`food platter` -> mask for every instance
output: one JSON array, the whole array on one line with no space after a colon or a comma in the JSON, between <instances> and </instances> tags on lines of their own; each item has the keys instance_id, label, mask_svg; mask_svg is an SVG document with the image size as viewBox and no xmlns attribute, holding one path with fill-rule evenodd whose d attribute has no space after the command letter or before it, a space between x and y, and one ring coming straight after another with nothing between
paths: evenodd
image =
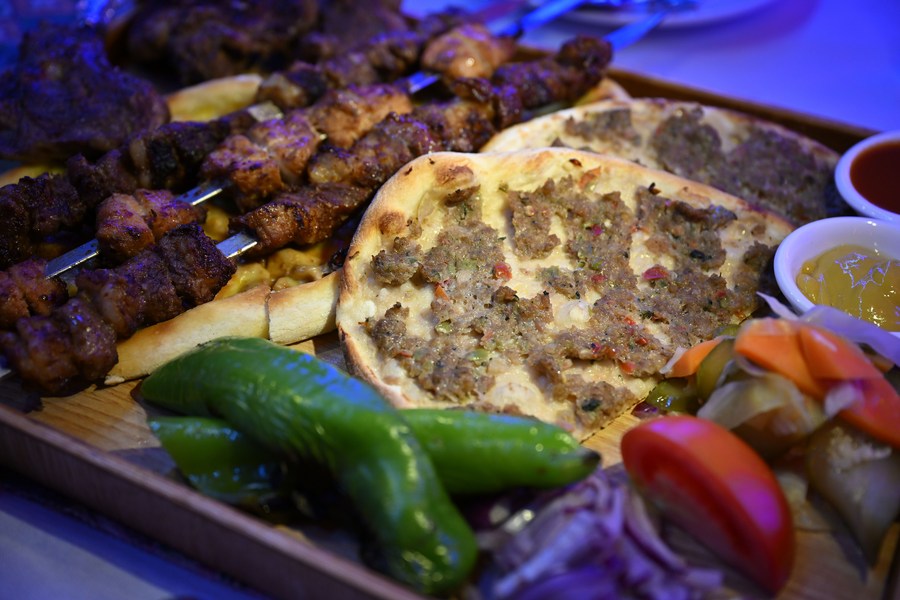
<instances>
[{"instance_id":1,"label":"food platter","mask_svg":"<svg viewBox=\"0 0 900 600\"><path fill-rule=\"evenodd\" d=\"M146 425L147 407L136 403L131 393L136 384L132 382L60 398L25 399L20 389L6 385L0 391L0 452L4 464L94 509L275 597L291 597L300 588L364 598L412 598L416 595L328 549L327 545L311 546L298 532L273 526L204 497L171 479L171 463ZM891 597L887 579L891 556L896 543L896 531L876 569L867 573L859 563L852 563L836 537L829 533L801 533L801 549L794 576L779 598L821 598ZM840 149L865 136L868 132L764 107L751 106L726 98L717 98L720 104L737 105L748 112L760 112L817 132L819 140ZM696 91L616 70L612 76L634 94L672 95L697 98ZM602 453L604 466L615 469L619 459L618 439L637 419L628 415L587 442ZM328 334L298 345L302 349L338 365L343 360L336 336ZM678 546L699 561L711 561L710 555L682 536ZM235 547L255 549L234 554L226 549ZM704 94L700 100L709 101L711 96Z\"/></svg>"},{"instance_id":2,"label":"food platter","mask_svg":"<svg viewBox=\"0 0 900 600\"><path fill-rule=\"evenodd\" d=\"M416 594L358 564L344 542L310 524L297 528L273 525L204 497L179 482L173 474L173 464L147 426L147 417L155 412L135 396L136 382L96 387L67 397L41 398L26 396L15 384L0 383L0 431L0 454L3 464L134 529L274 597L295 597L300 593L323 597L414 598ZM848 553L832 530L800 532L800 552L792 579L779 598L855 597L891 597L895 583L888 581L891 562L898 544L896 526L875 568L870 570ZM610 75L633 95L680 97L737 108L801 130L839 151L865 136L868 132L777 110L750 105L614 70ZM637 417L625 415L585 443L602 454L604 467L613 472L620 469L619 443L624 432L637 423ZM345 365L336 334L328 333L294 346L299 349L340 367ZM716 559L674 530L670 540L680 550L700 564L719 566ZM726 595L758 593L736 574L728 573Z\"/></svg>"}]
</instances>

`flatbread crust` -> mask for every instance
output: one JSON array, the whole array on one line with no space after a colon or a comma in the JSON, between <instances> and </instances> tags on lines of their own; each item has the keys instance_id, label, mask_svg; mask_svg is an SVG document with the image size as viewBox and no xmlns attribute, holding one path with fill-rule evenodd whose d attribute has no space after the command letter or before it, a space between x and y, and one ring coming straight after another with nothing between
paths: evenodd
<instances>
[{"instance_id":1,"label":"flatbread crust","mask_svg":"<svg viewBox=\"0 0 900 600\"><path fill-rule=\"evenodd\" d=\"M207 81L170 93L166 98L172 121L203 121L210 120L251 105L254 101L262 76L255 74L244 74Z\"/></svg>"},{"instance_id":2,"label":"flatbread crust","mask_svg":"<svg viewBox=\"0 0 900 600\"><path fill-rule=\"evenodd\" d=\"M739 112L690 102L656 98L603 100L560 111L509 128L498 134L483 148L482 152L501 152L529 148L559 146L589 150L620 157L711 185L781 214L797 225L828 216L846 214L849 209L836 192L833 183L833 172L839 155L828 147L776 124Z\"/></svg>"},{"instance_id":3,"label":"flatbread crust","mask_svg":"<svg viewBox=\"0 0 900 600\"><path fill-rule=\"evenodd\" d=\"M349 369L378 388L396 407L466 407L489 411L528 414L565 427L584 439L636 404L659 381L658 369L674 352L674 341L691 337L689 329L703 321L669 324L654 319L652 305L614 303L604 309L604 299L620 297L616 289L627 281L604 280L605 266L583 264L596 258L565 250L571 238L559 213L549 218L549 228L540 235L520 219L546 215L545 206L528 200L551 179L553 187L542 197L569 196L589 199L579 210L589 214L593 205L625 206L619 217L597 222L569 221L595 235L602 248L607 238L625 238L632 283L639 294L650 295L657 273L669 271L672 282L688 248L672 250L651 238L653 226L634 219L639 196L649 196L711 215L734 214L734 218L715 230L725 255L721 266L703 271L704 277L723 277L730 292L709 288L707 295L743 299L745 306L726 317L732 323L748 317L748 277L758 280L761 268L747 266L747 252L762 243L772 249L792 228L786 221L716 189L627 161L591 153L557 148L482 155L439 153L414 160L384 185L368 209L351 244L343 270L336 322ZM625 331L601 313L617 314L636 343L655 349L656 362L635 371L632 359L605 347L593 318L596 310L603 327ZM559 356L544 351L568 335L572 344L587 332L599 335L596 357L590 348L573 348ZM532 250L517 254L514 247L555 235L560 241L538 257ZM561 280L578 281L578 273L587 277L582 290L567 289ZM548 322L532 317L543 309ZM527 199L513 208L513 197Z\"/></svg>"}]
</instances>

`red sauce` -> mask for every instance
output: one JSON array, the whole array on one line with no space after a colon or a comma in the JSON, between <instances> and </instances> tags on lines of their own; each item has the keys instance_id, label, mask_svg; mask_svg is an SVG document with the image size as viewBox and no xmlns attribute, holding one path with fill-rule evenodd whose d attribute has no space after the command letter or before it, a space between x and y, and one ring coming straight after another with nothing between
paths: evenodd
<instances>
[{"instance_id":1,"label":"red sauce","mask_svg":"<svg viewBox=\"0 0 900 600\"><path fill-rule=\"evenodd\" d=\"M850 178L853 185L861 195L874 204L886 210L900 214L900 141L892 141L886 143L878 144L866 149L860 153L852 163L850 171Z\"/></svg>"}]
</instances>

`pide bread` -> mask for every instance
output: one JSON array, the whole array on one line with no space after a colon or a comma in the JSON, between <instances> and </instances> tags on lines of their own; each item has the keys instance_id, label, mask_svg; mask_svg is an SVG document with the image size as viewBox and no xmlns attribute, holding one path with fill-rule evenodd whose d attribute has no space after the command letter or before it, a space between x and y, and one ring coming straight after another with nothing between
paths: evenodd
<instances>
[{"instance_id":1,"label":"pide bread","mask_svg":"<svg viewBox=\"0 0 900 600\"><path fill-rule=\"evenodd\" d=\"M633 406L660 380L659 372L677 349L713 337L719 327L745 319L757 306L756 290L765 285L767 266L776 245L793 228L785 219L711 187L620 159L577 150L551 148L508 153L476 154L437 153L414 160L385 183L367 210L349 248L341 280L336 322L349 369L374 385L398 407L466 407L485 411L528 414L565 427L584 439Z\"/></svg>"},{"instance_id":2,"label":"pide bread","mask_svg":"<svg viewBox=\"0 0 900 600\"><path fill-rule=\"evenodd\" d=\"M629 159L648 167L666 170L686 178L709 184L783 215L797 225L821 218L845 213L848 209L835 191L832 176L839 154L821 144L778 125L740 112L688 102L657 98L609 99L559 111L509 128L496 135L481 151L503 151L554 146L584 149Z\"/></svg>"}]
</instances>

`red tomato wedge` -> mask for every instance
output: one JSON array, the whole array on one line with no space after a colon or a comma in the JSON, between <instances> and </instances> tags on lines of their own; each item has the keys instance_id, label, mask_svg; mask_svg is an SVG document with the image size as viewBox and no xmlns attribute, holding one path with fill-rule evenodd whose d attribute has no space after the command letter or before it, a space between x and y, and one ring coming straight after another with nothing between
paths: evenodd
<instances>
[{"instance_id":1,"label":"red tomato wedge","mask_svg":"<svg viewBox=\"0 0 900 600\"><path fill-rule=\"evenodd\" d=\"M771 469L750 447L733 433L711 421L689 416L666 416L643 422L623 435L621 446L624 466L637 486L666 516L773 595L784 586L791 573L795 552L795 535L789 505Z\"/></svg>"}]
</instances>

